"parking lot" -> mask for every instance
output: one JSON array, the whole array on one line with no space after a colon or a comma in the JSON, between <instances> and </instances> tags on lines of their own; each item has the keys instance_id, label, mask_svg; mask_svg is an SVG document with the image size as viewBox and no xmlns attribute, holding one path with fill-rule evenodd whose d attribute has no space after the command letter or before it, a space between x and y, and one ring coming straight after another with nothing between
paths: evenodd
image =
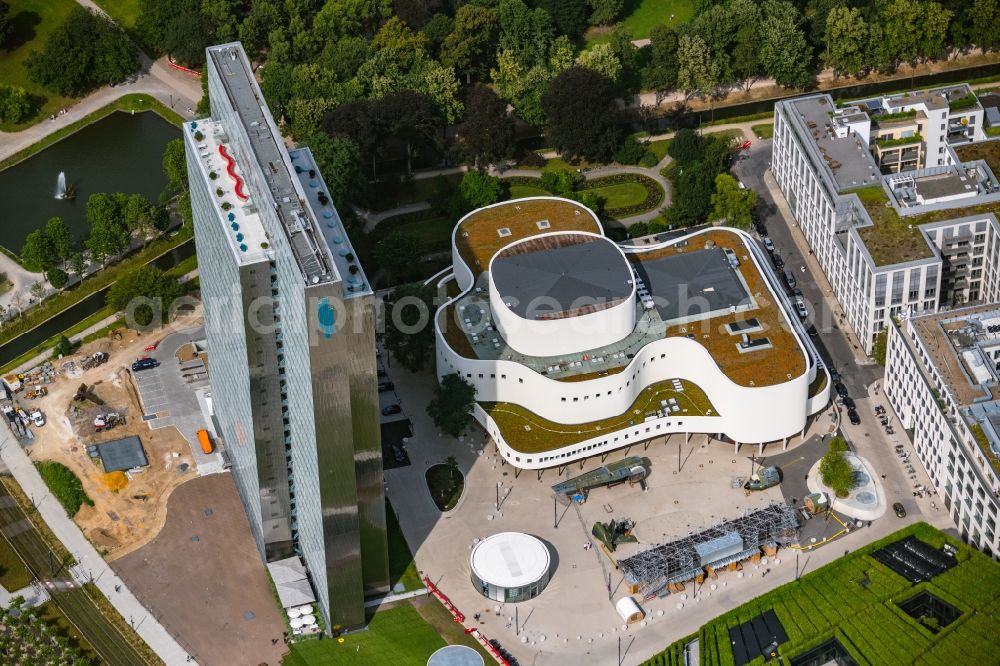
<instances>
[{"instance_id":1,"label":"parking lot","mask_svg":"<svg viewBox=\"0 0 1000 666\"><path fill-rule=\"evenodd\" d=\"M210 388L206 364L180 359L179 355L184 347L202 339L204 335L204 328L198 327L170 334L161 340L155 350L146 351L144 355L159 362L157 367L133 371L132 375L138 389L144 412L142 417L154 430L174 425L188 443L202 475L222 470L222 457L218 448L211 454L204 454L198 441L197 432L210 427L207 416L197 396L198 390L206 394Z\"/></svg>"}]
</instances>

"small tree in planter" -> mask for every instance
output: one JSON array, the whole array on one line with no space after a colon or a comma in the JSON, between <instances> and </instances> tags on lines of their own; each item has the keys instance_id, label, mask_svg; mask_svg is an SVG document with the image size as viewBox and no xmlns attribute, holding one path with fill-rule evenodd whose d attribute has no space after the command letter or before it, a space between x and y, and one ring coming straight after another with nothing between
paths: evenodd
<instances>
[{"instance_id":1,"label":"small tree in planter","mask_svg":"<svg viewBox=\"0 0 1000 666\"><path fill-rule=\"evenodd\" d=\"M209 178L212 180L214 180L218 178L218 176L216 172L215 171L211 171L209 174Z\"/></svg>"},{"instance_id":2,"label":"small tree in planter","mask_svg":"<svg viewBox=\"0 0 1000 666\"><path fill-rule=\"evenodd\" d=\"M204 139L204 135L201 131L197 131L194 133L194 137L196 141L201 141Z\"/></svg>"},{"instance_id":3,"label":"small tree in planter","mask_svg":"<svg viewBox=\"0 0 1000 666\"><path fill-rule=\"evenodd\" d=\"M226 211L230 210L233 206L228 202L223 202L221 205L222 209Z\"/></svg>"},{"instance_id":4,"label":"small tree in planter","mask_svg":"<svg viewBox=\"0 0 1000 666\"><path fill-rule=\"evenodd\" d=\"M831 440L828 451L821 460L820 467L820 472L822 483L832 489L837 497L847 497L856 484L853 468L844 455L847 450L846 442L839 437Z\"/></svg>"},{"instance_id":5,"label":"small tree in planter","mask_svg":"<svg viewBox=\"0 0 1000 666\"><path fill-rule=\"evenodd\" d=\"M224 196L223 195L224 193L222 189L221 188L217 188L215 192L218 197Z\"/></svg>"}]
</instances>

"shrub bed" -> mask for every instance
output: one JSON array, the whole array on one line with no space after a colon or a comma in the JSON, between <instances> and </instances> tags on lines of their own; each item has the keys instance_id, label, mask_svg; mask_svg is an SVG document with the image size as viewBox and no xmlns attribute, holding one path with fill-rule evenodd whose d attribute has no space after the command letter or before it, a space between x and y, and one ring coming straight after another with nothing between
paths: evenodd
<instances>
[{"instance_id":1,"label":"shrub bed","mask_svg":"<svg viewBox=\"0 0 1000 666\"><path fill-rule=\"evenodd\" d=\"M426 481L433 500L440 511L445 512L454 508L462 494L464 486L464 478L457 466L450 464L437 464L430 467L426 472Z\"/></svg>"},{"instance_id":2,"label":"shrub bed","mask_svg":"<svg viewBox=\"0 0 1000 666\"><path fill-rule=\"evenodd\" d=\"M94 507L94 502L88 497L82 486L80 479L69 468L62 464L54 461L45 461L36 463L40 475L49 489L71 517L75 516L83 504Z\"/></svg>"}]
</instances>

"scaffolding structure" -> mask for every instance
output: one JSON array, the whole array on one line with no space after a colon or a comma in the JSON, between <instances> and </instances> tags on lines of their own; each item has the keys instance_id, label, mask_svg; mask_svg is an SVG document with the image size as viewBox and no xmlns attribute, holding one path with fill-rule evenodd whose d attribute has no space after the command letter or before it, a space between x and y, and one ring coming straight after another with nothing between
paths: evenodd
<instances>
[{"instance_id":1,"label":"scaffolding structure","mask_svg":"<svg viewBox=\"0 0 1000 666\"><path fill-rule=\"evenodd\" d=\"M694 534L651 548L618 562L628 582L639 587L640 594L649 595L672 583L678 583L691 580L705 572L705 567L718 568L748 559L758 553L764 545L787 545L796 540L799 524L795 511L785 503L776 501L763 508L747 513L740 517L723 521ZM735 552L730 548L714 557L706 552L705 546L710 542L730 544L737 535L742 539L742 550Z\"/></svg>"}]
</instances>

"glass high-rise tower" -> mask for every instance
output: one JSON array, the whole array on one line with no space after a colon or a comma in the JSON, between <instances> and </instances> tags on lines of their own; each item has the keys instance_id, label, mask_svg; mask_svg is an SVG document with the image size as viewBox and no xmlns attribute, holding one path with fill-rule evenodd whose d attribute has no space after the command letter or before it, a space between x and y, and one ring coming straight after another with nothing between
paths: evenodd
<instances>
[{"instance_id":1,"label":"glass high-rise tower","mask_svg":"<svg viewBox=\"0 0 1000 666\"><path fill-rule=\"evenodd\" d=\"M206 64L211 117L187 123L184 131L208 349L213 411L261 557L270 562L298 555L304 560L328 629L335 632L364 626L364 596L388 592L386 529L375 358L374 296L308 147L287 151L240 43L233 43L208 47Z\"/></svg>"}]
</instances>

